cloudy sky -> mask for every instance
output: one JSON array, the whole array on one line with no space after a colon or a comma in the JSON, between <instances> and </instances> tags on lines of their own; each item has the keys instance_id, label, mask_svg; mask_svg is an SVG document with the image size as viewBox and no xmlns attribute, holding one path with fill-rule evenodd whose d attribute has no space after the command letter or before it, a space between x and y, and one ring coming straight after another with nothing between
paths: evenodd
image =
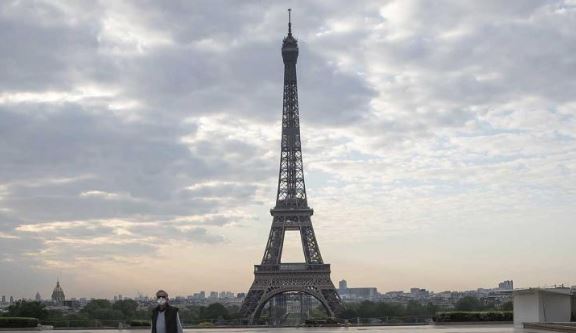
<instances>
[{"instance_id":1,"label":"cloudy sky","mask_svg":"<svg viewBox=\"0 0 576 333\"><path fill-rule=\"evenodd\" d=\"M58 275L68 296L109 297L116 295L152 294L158 288L185 295L201 290L246 291L253 279L252 266L261 260L269 230L278 168L283 67L279 50L286 31L287 7L293 7L293 28L300 45L298 71L306 179L316 233L325 261L332 264L332 280L347 279L350 286L373 286L385 291L421 287L438 291L492 287L504 279L513 279L516 287L576 284L575 246L576 217L576 1L408 1L67 1L1 1L0 13L0 294L31 298L37 291L48 298ZM285 261L301 260L297 235L288 234Z\"/></svg>"}]
</instances>

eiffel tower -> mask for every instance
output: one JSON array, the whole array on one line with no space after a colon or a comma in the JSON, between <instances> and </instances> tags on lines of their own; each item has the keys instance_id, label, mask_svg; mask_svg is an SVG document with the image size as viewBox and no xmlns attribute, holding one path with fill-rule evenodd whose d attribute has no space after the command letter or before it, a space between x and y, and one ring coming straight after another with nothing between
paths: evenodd
<instances>
[{"instance_id":1,"label":"eiffel tower","mask_svg":"<svg viewBox=\"0 0 576 333\"><path fill-rule=\"evenodd\" d=\"M297 40L292 36L290 13L289 9L288 35L283 39L282 54L284 65L284 84L282 122L281 154L276 206L270 210L273 220L262 263L254 266L255 279L242 305L240 312L250 324L254 324L258 319L266 303L274 297L291 292L305 293L317 299L323 306L330 317L334 317L342 308L341 300L330 278L330 264L324 264L311 221L313 209L308 206L305 186L301 146L296 68L298 53ZM282 263L281 260L285 231L299 230L306 263Z\"/></svg>"}]
</instances>

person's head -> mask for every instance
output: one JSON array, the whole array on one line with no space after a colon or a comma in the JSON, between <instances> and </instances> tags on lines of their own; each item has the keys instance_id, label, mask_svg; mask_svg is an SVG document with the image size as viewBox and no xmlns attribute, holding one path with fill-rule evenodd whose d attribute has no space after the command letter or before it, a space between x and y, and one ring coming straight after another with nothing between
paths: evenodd
<instances>
[{"instance_id":1,"label":"person's head","mask_svg":"<svg viewBox=\"0 0 576 333\"><path fill-rule=\"evenodd\" d=\"M163 290L158 290L156 293L156 297L158 305L161 307L165 307L169 300L167 292Z\"/></svg>"}]
</instances>

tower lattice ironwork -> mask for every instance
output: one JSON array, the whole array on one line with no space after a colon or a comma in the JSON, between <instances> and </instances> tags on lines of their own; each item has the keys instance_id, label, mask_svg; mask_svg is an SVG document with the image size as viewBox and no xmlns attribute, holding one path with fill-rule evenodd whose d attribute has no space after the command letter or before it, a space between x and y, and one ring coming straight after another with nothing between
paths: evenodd
<instances>
[{"instance_id":1,"label":"tower lattice ironwork","mask_svg":"<svg viewBox=\"0 0 576 333\"><path fill-rule=\"evenodd\" d=\"M298 44L291 31L291 21L289 18L288 35L284 38L282 46L282 56L284 64L284 80L281 149L280 165L276 206L270 210L273 220L264 255L261 264L254 267L255 279L241 307L241 314L251 323L255 323L266 303L276 296L290 292L303 292L316 298L324 307L329 315L333 317L342 309L341 300L330 278L330 264L324 264L311 221L313 210L308 205L304 177L301 144L296 67L298 55ZM281 263L285 231L295 230L300 232L304 255L305 263Z\"/></svg>"}]
</instances>

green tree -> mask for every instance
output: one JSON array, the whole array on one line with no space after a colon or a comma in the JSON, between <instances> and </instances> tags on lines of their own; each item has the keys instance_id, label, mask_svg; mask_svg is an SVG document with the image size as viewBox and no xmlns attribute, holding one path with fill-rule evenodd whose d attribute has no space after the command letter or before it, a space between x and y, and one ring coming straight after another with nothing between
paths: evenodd
<instances>
[{"instance_id":1,"label":"green tree","mask_svg":"<svg viewBox=\"0 0 576 333\"><path fill-rule=\"evenodd\" d=\"M430 302L426 305L427 312L425 313L431 317L435 315L440 309L440 307L439 306L434 304Z\"/></svg>"},{"instance_id":2,"label":"green tree","mask_svg":"<svg viewBox=\"0 0 576 333\"><path fill-rule=\"evenodd\" d=\"M8 307L7 315L13 317L29 317L36 318L42 320L48 318L48 312L45 308L45 305L39 302L35 301L25 301L21 300L13 304Z\"/></svg>"},{"instance_id":3,"label":"green tree","mask_svg":"<svg viewBox=\"0 0 576 333\"><path fill-rule=\"evenodd\" d=\"M237 305L231 305L227 307L228 313L228 317L229 315L230 319L242 319L242 317L240 313L240 307Z\"/></svg>"},{"instance_id":4,"label":"green tree","mask_svg":"<svg viewBox=\"0 0 576 333\"><path fill-rule=\"evenodd\" d=\"M319 305L310 309L309 318L310 319L325 319L329 317L327 312L323 305Z\"/></svg>"},{"instance_id":5,"label":"green tree","mask_svg":"<svg viewBox=\"0 0 576 333\"><path fill-rule=\"evenodd\" d=\"M340 318L352 320L358 317L366 319L369 318L378 318L389 321L420 320L427 317L431 318L438 310L438 306L431 303L423 304L417 301L412 300L405 305L399 303L377 302L365 301L361 303L345 303L345 311L339 314Z\"/></svg>"},{"instance_id":6,"label":"green tree","mask_svg":"<svg viewBox=\"0 0 576 333\"><path fill-rule=\"evenodd\" d=\"M211 320L222 319L229 319L229 316L228 311L225 306L219 303L213 303L206 307L201 308L200 313L199 319L207 319Z\"/></svg>"},{"instance_id":7,"label":"green tree","mask_svg":"<svg viewBox=\"0 0 576 333\"><path fill-rule=\"evenodd\" d=\"M126 300L120 300L113 303L112 308L114 310L121 312L123 315L124 319L131 320L129 319L134 319L138 306L137 302L133 300L128 299Z\"/></svg>"},{"instance_id":8,"label":"green tree","mask_svg":"<svg viewBox=\"0 0 576 333\"><path fill-rule=\"evenodd\" d=\"M200 310L201 307L196 305L190 305L185 307L179 308L179 316L182 323L191 324L197 324L198 322ZM149 312L148 317L152 316L151 315L151 312Z\"/></svg>"},{"instance_id":9,"label":"green tree","mask_svg":"<svg viewBox=\"0 0 576 333\"><path fill-rule=\"evenodd\" d=\"M418 316L425 315L426 313L426 309L420 302L412 300L409 300L406 306L406 313L407 315Z\"/></svg>"},{"instance_id":10,"label":"green tree","mask_svg":"<svg viewBox=\"0 0 576 333\"><path fill-rule=\"evenodd\" d=\"M458 300L458 301L455 305L455 310L460 311L475 311L482 310L483 307L479 299L475 297L470 296L466 296Z\"/></svg>"},{"instance_id":11,"label":"green tree","mask_svg":"<svg viewBox=\"0 0 576 333\"><path fill-rule=\"evenodd\" d=\"M340 313L340 317L344 319L350 319L348 320L355 319L358 317L358 314L355 309L351 308L353 307L346 306L345 310Z\"/></svg>"},{"instance_id":12,"label":"green tree","mask_svg":"<svg viewBox=\"0 0 576 333\"><path fill-rule=\"evenodd\" d=\"M103 299L98 299L96 300L91 300L81 311L81 313L86 314L89 319L112 320L121 320L125 319L123 313L119 310L114 310L110 301Z\"/></svg>"},{"instance_id":13,"label":"green tree","mask_svg":"<svg viewBox=\"0 0 576 333\"><path fill-rule=\"evenodd\" d=\"M505 311L513 311L513 303L512 301L508 301L508 302L503 303L501 307L502 310Z\"/></svg>"},{"instance_id":14,"label":"green tree","mask_svg":"<svg viewBox=\"0 0 576 333\"><path fill-rule=\"evenodd\" d=\"M56 326L62 326L62 324L65 320L64 312L59 310L48 310L48 313L46 317L43 321L43 323Z\"/></svg>"},{"instance_id":15,"label":"green tree","mask_svg":"<svg viewBox=\"0 0 576 333\"><path fill-rule=\"evenodd\" d=\"M380 317L397 317L404 316L406 313L406 308L400 304L396 303L379 302L377 305L379 316Z\"/></svg>"},{"instance_id":16,"label":"green tree","mask_svg":"<svg viewBox=\"0 0 576 333\"><path fill-rule=\"evenodd\" d=\"M357 309L358 316L362 318L372 318L379 317L378 308L374 302L368 301L365 301L361 302Z\"/></svg>"},{"instance_id":17,"label":"green tree","mask_svg":"<svg viewBox=\"0 0 576 333\"><path fill-rule=\"evenodd\" d=\"M74 327L86 327L91 326L91 324L90 320L85 314L77 313L74 313L66 315L65 319L66 319L67 326Z\"/></svg>"},{"instance_id":18,"label":"green tree","mask_svg":"<svg viewBox=\"0 0 576 333\"><path fill-rule=\"evenodd\" d=\"M100 310L107 309L112 309L112 303L109 301L105 299L96 299L90 301L82 308L81 312L89 314L93 313Z\"/></svg>"}]
</instances>

